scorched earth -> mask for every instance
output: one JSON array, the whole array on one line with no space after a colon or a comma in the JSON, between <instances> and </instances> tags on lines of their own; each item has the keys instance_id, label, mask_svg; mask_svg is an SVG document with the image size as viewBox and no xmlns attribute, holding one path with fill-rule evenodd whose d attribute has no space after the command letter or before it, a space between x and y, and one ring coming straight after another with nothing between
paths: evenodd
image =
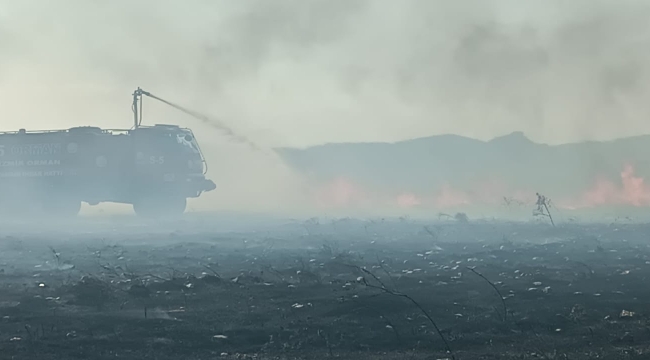
<instances>
[{"instance_id":1,"label":"scorched earth","mask_svg":"<svg viewBox=\"0 0 650 360\"><path fill-rule=\"evenodd\" d=\"M234 359L494 359L644 359L650 357L650 326L648 309L650 265L649 225L619 221L603 224L550 224L533 222L457 221L418 221L405 219L290 221L237 217L187 215L182 222L144 225L129 217L110 221L85 218L62 227L7 225L0 243L0 359Z\"/></svg>"}]
</instances>

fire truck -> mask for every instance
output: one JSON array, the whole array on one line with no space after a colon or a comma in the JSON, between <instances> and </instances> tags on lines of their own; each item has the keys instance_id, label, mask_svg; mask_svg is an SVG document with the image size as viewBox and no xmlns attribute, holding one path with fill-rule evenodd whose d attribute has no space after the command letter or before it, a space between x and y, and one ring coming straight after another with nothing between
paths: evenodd
<instances>
[{"instance_id":1,"label":"fire truck","mask_svg":"<svg viewBox=\"0 0 650 360\"><path fill-rule=\"evenodd\" d=\"M62 130L28 131L24 130L0 132L0 184L3 191L0 197L0 211L3 216L27 216L39 214L45 216L64 217L77 216L83 201L93 206L103 202L131 204L136 214L147 217L164 217L181 215L185 210L188 198L195 198L216 188L215 183L206 178L207 165L200 147L192 130L175 125L159 124L148 126L142 126L142 101L144 95L155 99L193 116L193 112L162 99L139 88L133 94L134 127L128 129L104 129L92 126L83 126Z\"/></svg>"}]
</instances>

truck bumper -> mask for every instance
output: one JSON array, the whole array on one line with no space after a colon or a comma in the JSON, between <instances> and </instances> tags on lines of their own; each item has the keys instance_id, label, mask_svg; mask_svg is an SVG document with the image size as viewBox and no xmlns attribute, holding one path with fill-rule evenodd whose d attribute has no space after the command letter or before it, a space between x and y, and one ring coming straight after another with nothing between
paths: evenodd
<instances>
[{"instance_id":1,"label":"truck bumper","mask_svg":"<svg viewBox=\"0 0 650 360\"><path fill-rule=\"evenodd\" d=\"M188 197L198 197L201 193L211 191L216 189L216 184L211 180L207 179L203 177L199 178L188 178L187 180L186 187L187 191L190 196Z\"/></svg>"},{"instance_id":2,"label":"truck bumper","mask_svg":"<svg viewBox=\"0 0 650 360\"><path fill-rule=\"evenodd\" d=\"M204 183L204 190L202 191L211 191L215 189L216 189L216 185L212 180L206 179L205 179L203 183Z\"/></svg>"}]
</instances>

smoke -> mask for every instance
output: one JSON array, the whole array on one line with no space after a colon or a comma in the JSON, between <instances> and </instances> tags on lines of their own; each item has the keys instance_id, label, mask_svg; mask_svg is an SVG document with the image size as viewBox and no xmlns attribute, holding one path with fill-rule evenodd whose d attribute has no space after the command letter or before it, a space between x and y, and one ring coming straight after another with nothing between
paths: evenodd
<instances>
[{"instance_id":1,"label":"smoke","mask_svg":"<svg viewBox=\"0 0 650 360\"><path fill-rule=\"evenodd\" d=\"M205 114L214 114L232 134L268 149L275 146L305 146L327 142L352 141L391 141L433 134L451 133L487 139L519 129L534 140L552 143L618 137L649 131L650 2L638 0L604 1L544 1L468 0L464 1L280 0L269 1L189 0L183 2L66 0L45 2L34 0L0 2L0 112L4 128L62 128L79 125L126 128L131 125L130 95L137 85L165 99ZM227 208L276 210L281 207L303 208L308 185L273 155L259 155L256 151L228 140L227 136L158 102L145 100L144 123L175 123L193 128L210 164L210 175L220 187L192 205L196 208Z\"/></svg>"}]
</instances>

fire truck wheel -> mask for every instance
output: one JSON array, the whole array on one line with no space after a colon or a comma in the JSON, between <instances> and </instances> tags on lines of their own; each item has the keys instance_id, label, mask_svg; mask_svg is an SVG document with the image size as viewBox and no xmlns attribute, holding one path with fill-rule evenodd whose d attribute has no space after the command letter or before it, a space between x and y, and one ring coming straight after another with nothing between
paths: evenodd
<instances>
[{"instance_id":1,"label":"fire truck wheel","mask_svg":"<svg viewBox=\"0 0 650 360\"><path fill-rule=\"evenodd\" d=\"M151 218L174 217L182 215L186 208L187 202L185 197L158 197L156 198L143 198L133 204L134 211L139 216Z\"/></svg>"}]
</instances>

